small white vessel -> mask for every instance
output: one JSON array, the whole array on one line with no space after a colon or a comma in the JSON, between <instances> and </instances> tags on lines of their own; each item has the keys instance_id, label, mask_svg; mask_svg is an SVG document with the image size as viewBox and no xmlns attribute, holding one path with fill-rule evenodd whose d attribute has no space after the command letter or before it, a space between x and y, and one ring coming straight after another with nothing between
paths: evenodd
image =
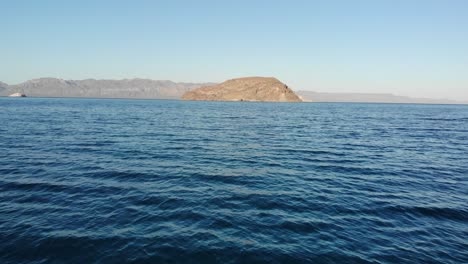
<instances>
[{"instance_id":1,"label":"small white vessel","mask_svg":"<svg viewBox=\"0 0 468 264\"><path fill-rule=\"evenodd\" d=\"M14 93L8 96L11 97L25 97L27 96L23 93L21 93L17 92L19 93Z\"/></svg>"}]
</instances>

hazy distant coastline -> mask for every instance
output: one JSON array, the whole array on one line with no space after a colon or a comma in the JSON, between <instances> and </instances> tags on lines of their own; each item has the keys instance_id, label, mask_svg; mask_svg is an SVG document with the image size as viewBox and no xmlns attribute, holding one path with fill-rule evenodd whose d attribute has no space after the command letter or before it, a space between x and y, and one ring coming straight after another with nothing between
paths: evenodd
<instances>
[{"instance_id":1,"label":"hazy distant coastline","mask_svg":"<svg viewBox=\"0 0 468 264\"><path fill-rule=\"evenodd\" d=\"M134 79L112 80L98 80L94 79L76 80L66 80L54 78L42 78L30 80L16 85L8 85L4 83L0 83L0 96L7 96L13 93L21 92L25 94L29 97L71 97L94 98L126 98L149 99L179 99L183 93L206 85L210 85L213 83L190 83L174 82L166 80Z\"/></svg>"},{"instance_id":2,"label":"hazy distant coastline","mask_svg":"<svg viewBox=\"0 0 468 264\"><path fill-rule=\"evenodd\" d=\"M14 93L20 92L25 94L29 97L69 97L92 98L124 98L147 99L180 99L185 92L204 86L213 85L217 83L193 83L175 82L167 80L135 79L111 80L98 80L94 79L76 80L66 80L54 78L42 78L30 80L16 85L9 85L0 81L0 96L7 96ZM352 93L328 93L309 91L295 91L305 102L354 102L377 103L412 103L435 104L467 104L468 102L443 99L421 98L415 98L390 94Z\"/></svg>"},{"instance_id":3,"label":"hazy distant coastline","mask_svg":"<svg viewBox=\"0 0 468 264\"><path fill-rule=\"evenodd\" d=\"M446 99L420 98L409 97L390 94L378 93L328 93L308 91L298 91L297 94L302 97L304 101L309 102L345 102L368 103L405 103L428 104L468 104L468 101L458 101Z\"/></svg>"}]
</instances>

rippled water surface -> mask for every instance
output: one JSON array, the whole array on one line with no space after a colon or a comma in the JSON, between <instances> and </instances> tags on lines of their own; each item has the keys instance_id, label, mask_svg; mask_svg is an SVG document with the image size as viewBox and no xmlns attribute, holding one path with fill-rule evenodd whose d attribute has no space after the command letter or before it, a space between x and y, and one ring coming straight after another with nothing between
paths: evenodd
<instances>
[{"instance_id":1,"label":"rippled water surface","mask_svg":"<svg viewBox=\"0 0 468 264\"><path fill-rule=\"evenodd\" d=\"M468 263L468 106L371 104L184 102L180 101L9 98L0 98L0 263L159 263L163 262L220 263L241 262L298 263Z\"/></svg>"}]
</instances>

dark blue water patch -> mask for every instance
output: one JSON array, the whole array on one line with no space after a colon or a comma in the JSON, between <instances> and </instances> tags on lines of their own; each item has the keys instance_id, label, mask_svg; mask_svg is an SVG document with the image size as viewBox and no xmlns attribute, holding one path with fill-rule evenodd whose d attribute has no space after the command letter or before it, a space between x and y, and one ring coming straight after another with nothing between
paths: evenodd
<instances>
[{"instance_id":1,"label":"dark blue water patch","mask_svg":"<svg viewBox=\"0 0 468 264\"><path fill-rule=\"evenodd\" d=\"M2 98L0 104L0 162L0 263L332 263L468 263L468 162L468 107L444 105L237 103L130 100Z\"/></svg>"}]
</instances>

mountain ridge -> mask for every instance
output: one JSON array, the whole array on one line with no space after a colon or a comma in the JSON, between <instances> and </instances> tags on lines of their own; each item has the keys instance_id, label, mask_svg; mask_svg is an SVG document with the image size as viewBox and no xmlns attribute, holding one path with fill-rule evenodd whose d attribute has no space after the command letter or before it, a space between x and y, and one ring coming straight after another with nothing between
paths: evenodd
<instances>
[{"instance_id":1,"label":"mountain ridge","mask_svg":"<svg viewBox=\"0 0 468 264\"><path fill-rule=\"evenodd\" d=\"M0 95L5 96L17 92L25 93L28 97L62 97L121 98L156 99L177 99L185 92L203 86L213 84L211 83L199 83L177 82L166 80L159 80L143 79L139 78L115 80L111 79L96 79L68 80L56 78L47 77L43 78L32 79L15 85L7 85L6 89L0 90Z\"/></svg>"}]
</instances>

